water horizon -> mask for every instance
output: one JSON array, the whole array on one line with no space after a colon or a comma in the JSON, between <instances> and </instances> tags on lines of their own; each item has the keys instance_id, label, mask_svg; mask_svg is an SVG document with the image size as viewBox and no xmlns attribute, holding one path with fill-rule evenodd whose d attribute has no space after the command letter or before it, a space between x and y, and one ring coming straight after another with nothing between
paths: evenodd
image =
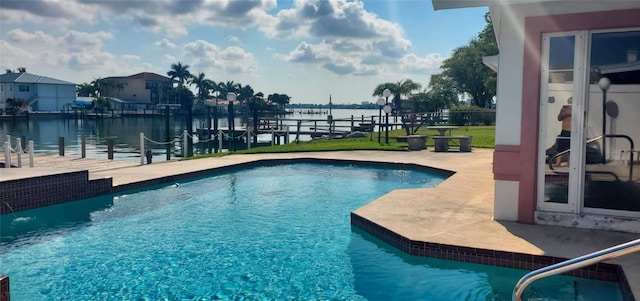
<instances>
[{"instance_id":1,"label":"water horizon","mask_svg":"<svg viewBox=\"0 0 640 301\"><path fill-rule=\"evenodd\" d=\"M58 154L59 148L59 137L64 138L65 150L65 155L79 157L81 153L80 145L83 134L86 140L86 153L88 158L107 158L107 144L110 139L114 139L114 158L124 160L139 160L140 146L140 132L144 133L145 137L158 142L165 142L166 121L163 115L140 115L134 116L85 118L79 119L67 118L62 115L56 116L52 114L45 117L6 119L0 120L0 135L4 141L7 135L11 135L11 144L14 149L16 145L16 138L24 139L24 145L30 140L34 140L34 149L36 154ZM299 119L308 127L307 123L315 120L319 127L328 125L322 122L328 119L328 110L290 109L292 113L279 116L283 124L292 126L292 131ZM379 110L365 109L332 109L331 113L334 119L348 120L353 116L354 120L358 121L362 119L370 120L371 116L377 116ZM180 115L172 115L169 123L170 137L176 137L181 136L186 128L186 116ZM206 128L207 122L207 115L198 115L193 117L193 129ZM245 120L241 117L236 117L234 121L236 128L244 127ZM219 118L219 126L225 129L228 125L227 115ZM155 154L165 150L165 145L150 145ZM312 140L309 135L299 137L302 141ZM162 156L154 156L154 160L164 160ZM270 137L258 137L263 140L270 140ZM198 153L202 153L203 149L198 149ZM290 134L295 137L295 132Z\"/></svg>"}]
</instances>

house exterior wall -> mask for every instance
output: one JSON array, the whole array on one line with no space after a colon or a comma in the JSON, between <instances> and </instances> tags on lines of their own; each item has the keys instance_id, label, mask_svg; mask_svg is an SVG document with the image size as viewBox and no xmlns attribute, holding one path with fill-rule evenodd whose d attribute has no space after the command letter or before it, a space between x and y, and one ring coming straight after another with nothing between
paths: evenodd
<instances>
[{"instance_id":1,"label":"house exterior wall","mask_svg":"<svg viewBox=\"0 0 640 301\"><path fill-rule=\"evenodd\" d=\"M139 103L143 103L150 102L151 97L149 90L145 88L145 79L134 79L122 78L117 81L124 84L123 90L119 90L114 88L109 88L105 89L105 96L118 98L130 102Z\"/></svg>"},{"instance_id":2,"label":"house exterior wall","mask_svg":"<svg viewBox=\"0 0 640 301\"><path fill-rule=\"evenodd\" d=\"M65 85L43 84L36 84L37 96L37 111L59 111L64 110L66 106L71 104L76 99L76 89L74 85Z\"/></svg>"},{"instance_id":3,"label":"house exterior wall","mask_svg":"<svg viewBox=\"0 0 640 301\"><path fill-rule=\"evenodd\" d=\"M4 113L4 109L6 108L6 99L8 98L9 92L9 85L11 84L4 83L0 83L0 111L1 109Z\"/></svg>"},{"instance_id":4,"label":"house exterior wall","mask_svg":"<svg viewBox=\"0 0 640 301\"><path fill-rule=\"evenodd\" d=\"M37 90L36 85L32 84L24 83L3 83L3 91L4 89L3 99L5 102L7 98L18 98L28 100L33 98L37 94ZM29 86L28 91L20 91L19 86Z\"/></svg>"},{"instance_id":5,"label":"house exterior wall","mask_svg":"<svg viewBox=\"0 0 640 301\"><path fill-rule=\"evenodd\" d=\"M563 31L624 28L640 26L640 2L587 1L578 6L566 1L493 7L491 11L498 14L500 25L496 31L499 38L500 48L497 94L498 98L496 129L496 144L494 156L494 179L496 180L495 219L502 220L515 220L525 223L534 223L534 215L536 207L536 189L540 86L540 59L542 34Z\"/></svg>"}]
</instances>

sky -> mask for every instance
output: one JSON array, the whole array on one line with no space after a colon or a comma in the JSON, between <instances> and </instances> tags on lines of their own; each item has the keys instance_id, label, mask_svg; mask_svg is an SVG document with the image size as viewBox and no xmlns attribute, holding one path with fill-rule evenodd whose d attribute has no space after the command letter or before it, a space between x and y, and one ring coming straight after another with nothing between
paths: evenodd
<instances>
[{"instance_id":1,"label":"sky","mask_svg":"<svg viewBox=\"0 0 640 301\"><path fill-rule=\"evenodd\" d=\"M430 0L351 1L341 0L298 0L294 1L254 0L0 0L0 71L26 66L27 72L80 84L99 78L131 75L142 72L151 72L166 76L172 64L179 62L188 66L192 74L204 73L208 79L218 82L232 81L253 87L255 92L288 94L292 103L328 104L330 94L333 103L353 104L365 101L375 102L372 92L378 84L410 79L426 88L431 74L440 73L440 64L457 48L465 45L485 27L484 15L488 8L474 8L434 11Z\"/></svg>"}]
</instances>

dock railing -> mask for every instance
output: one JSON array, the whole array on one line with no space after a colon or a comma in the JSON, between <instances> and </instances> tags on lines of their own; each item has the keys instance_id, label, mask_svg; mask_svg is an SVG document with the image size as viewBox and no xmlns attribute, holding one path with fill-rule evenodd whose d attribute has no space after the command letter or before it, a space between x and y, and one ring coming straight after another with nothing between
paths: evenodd
<instances>
[{"instance_id":1,"label":"dock railing","mask_svg":"<svg viewBox=\"0 0 640 301\"><path fill-rule=\"evenodd\" d=\"M29 167L34 167L34 145L33 140L30 140L25 150L23 147L23 142L21 138L16 138L16 146L17 147L13 148L11 142L11 136L7 134L2 148L4 155L4 168L12 168L12 154L16 154L16 167L21 168L23 167L22 160L23 155L27 154L29 158Z\"/></svg>"}]
</instances>

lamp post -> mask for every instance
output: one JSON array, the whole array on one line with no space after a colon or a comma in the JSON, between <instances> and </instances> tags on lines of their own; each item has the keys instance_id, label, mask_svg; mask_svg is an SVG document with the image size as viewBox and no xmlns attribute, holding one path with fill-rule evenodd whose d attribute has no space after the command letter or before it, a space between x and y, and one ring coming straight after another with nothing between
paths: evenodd
<instances>
[{"instance_id":1,"label":"lamp post","mask_svg":"<svg viewBox=\"0 0 640 301\"><path fill-rule=\"evenodd\" d=\"M378 130L378 141L379 145L381 143L382 119L382 107L383 107L385 103L385 98L383 97L379 97L376 103L379 107Z\"/></svg>"},{"instance_id":2,"label":"lamp post","mask_svg":"<svg viewBox=\"0 0 640 301\"><path fill-rule=\"evenodd\" d=\"M234 135L235 129L234 118L235 120L234 111L234 101L236 100L237 96L234 92L228 92L227 95L227 99L229 103L228 106L228 124L230 139L229 150L235 150L234 145L235 139Z\"/></svg>"},{"instance_id":3,"label":"lamp post","mask_svg":"<svg viewBox=\"0 0 640 301\"><path fill-rule=\"evenodd\" d=\"M166 147L166 160L169 161L170 159L171 148L170 139L170 110L173 109L178 109L180 108L180 104L158 104L156 107L159 109L165 109L165 138L167 142Z\"/></svg>"},{"instance_id":4,"label":"lamp post","mask_svg":"<svg viewBox=\"0 0 640 301\"><path fill-rule=\"evenodd\" d=\"M212 120L211 111L211 107L214 106L217 113L217 106L216 102L212 102L208 100L205 100L204 102L207 108L207 145L208 153L212 153L212 149L211 138L212 137L211 132Z\"/></svg>"},{"instance_id":5,"label":"lamp post","mask_svg":"<svg viewBox=\"0 0 640 301\"><path fill-rule=\"evenodd\" d=\"M385 113L385 143L389 145L389 114L392 110L388 103L389 98L392 94L390 90L386 88L383 92L383 96L385 99L385 105L383 109Z\"/></svg>"},{"instance_id":6,"label":"lamp post","mask_svg":"<svg viewBox=\"0 0 640 301\"><path fill-rule=\"evenodd\" d=\"M606 110L607 92L611 85L611 81L607 77L603 77L599 80L598 85L603 92L602 107L602 133L603 137L602 150L603 151L602 158L602 163L606 165Z\"/></svg>"},{"instance_id":7,"label":"lamp post","mask_svg":"<svg viewBox=\"0 0 640 301\"><path fill-rule=\"evenodd\" d=\"M333 137L334 130L333 125L332 106L332 98L330 93L329 102L329 114L327 118L327 121L329 125L329 139L332 139Z\"/></svg>"}]
</instances>

